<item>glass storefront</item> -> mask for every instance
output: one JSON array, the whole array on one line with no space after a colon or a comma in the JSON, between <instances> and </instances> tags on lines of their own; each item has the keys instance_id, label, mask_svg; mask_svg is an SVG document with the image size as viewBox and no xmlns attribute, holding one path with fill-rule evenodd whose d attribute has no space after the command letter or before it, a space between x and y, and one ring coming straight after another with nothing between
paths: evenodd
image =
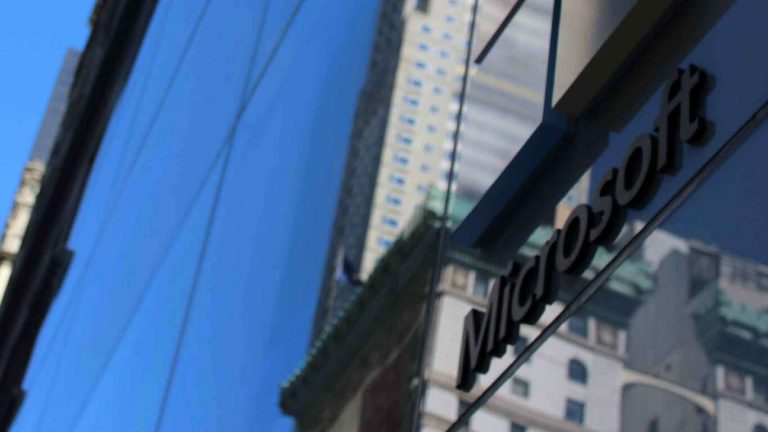
<instances>
[{"instance_id":1,"label":"glass storefront","mask_svg":"<svg viewBox=\"0 0 768 432\"><path fill-rule=\"evenodd\" d=\"M464 317L472 307L490 315L486 302L468 301L452 289L444 290L439 302L431 372L435 378L427 394L425 411L435 430L441 430L437 418L454 419L464 414L451 430L469 425L469 430L496 431L582 430L627 431L697 430L748 431L764 430L768 415L763 393L768 291L764 288L765 257L760 245L766 213L761 169L768 90L764 76L768 66L739 42L763 37L759 17L768 11L759 1L734 2L679 62L679 76L670 68L670 79L645 95L646 99L626 101L627 106L639 106L620 128L599 125L606 114L594 106L590 115L598 126L582 136L579 132L593 126L577 118L571 140L593 139L600 151L552 211L541 217L523 246L512 257L522 264L543 247L555 228L570 230L568 217L583 204L594 204L609 173L627 162L639 164L638 139L649 136L655 145L664 130L660 118L669 118L671 127L680 129L687 109L676 105L697 77L708 78L692 95L705 101L690 109L708 122L697 142L679 144L675 167L648 185L641 202L621 215L623 222L613 241L601 243L577 277L553 275L559 296L535 323L520 325L520 338L497 357L492 356L487 372L479 374L470 392L455 392L448 377L456 377L467 336ZM492 47L470 78L461 141L467 154L474 143L484 140L492 129L472 129L473 80L483 87L482 69L495 70L494 57L509 57L513 48ZM464 179L460 164L458 186L453 201L467 200L473 178ZM535 118L521 141L505 136L510 159L526 141L536 126ZM511 268L503 261L490 285L496 285ZM485 173L494 181L507 164ZM626 80L636 79L629 66L623 74ZM616 103L609 94L601 101L613 107ZM516 21L513 17L506 31L512 34ZM670 140L677 140L677 130L668 130ZM493 183L486 180L480 190L484 193ZM620 100L622 84L619 76L616 93ZM461 273L482 274L463 267ZM636 62L635 69L648 67ZM653 155L657 163L662 151Z\"/></svg>"}]
</instances>

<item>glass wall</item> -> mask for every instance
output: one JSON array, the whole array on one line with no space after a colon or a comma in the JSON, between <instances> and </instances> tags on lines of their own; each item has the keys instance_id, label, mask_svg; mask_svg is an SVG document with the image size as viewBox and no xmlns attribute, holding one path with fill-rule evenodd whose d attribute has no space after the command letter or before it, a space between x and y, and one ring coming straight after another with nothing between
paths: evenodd
<instances>
[{"instance_id":1,"label":"glass wall","mask_svg":"<svg viewBox=\"0 0 768 432\"><path fill-rule=\"evenodd\" d=\"M130 78L108 126L69 244L76 254L61 291L44 326L24 386L29 390L13 430L290 430L290 421L280 415L277 401L280 384L300 362L308 342L316 282L320 276L356 100L365 74L379 2L280 0L216 2L208 0L160 1Z\"/></svg>"},{"instance_id":2,"label":"glass wall","mask_svg":"<svg viewBox=\"0 0 768 432\"><path fill-rule=\"evenodd\" d=\"M466 289L445 288L438 299L434 348L430 366L433 377L425 402L433 430L450 427L451 420L470 409L469 429L478 431L573 430L574 425L600 431L719 430L763 430L767 412L761 395L765 373L766 299L761 283L766 266L758 245L765 219L765 201L759 191L764 181L754 161L762 158L765 106L768 96L764 75L768 65L739 42L764 37L758 16L767 12L760 1L736 1L679 65L680 71L669 70L669 83L661 84L617 133L601 127L585 135L603 149L590 167L531 234L514 259L522 266L543 249L555 229L570 230L569 218L585 204L594 205L613 168L637 167L643 138L657 146L664 131L660 119L670 119L669 142L683 138L680 102L688 96L692 112L706 120L699 135L686 137L667 172L645 186L644 194L621 217L620 231L597 247L577 275L553 277L558 295L535 323L522 324L517 342L492 359L487 372L480 374L470 392L453 389L466 336L465 317L472 308L485 312L501 275L513 274L506 263L491 269L448 263L448 275L460 274ZM511 57L539 45L529 44L524 48L493 48L470 78L462 121L461 152L454 206L461 219L476 205L462 185L479 183L475 196L484 194L542 119L516 111L528 106L515 98L506 97L506 111L484 112L485 127L472 128L473 90L482 87L484 67L495 71L494 57ZM518 138L505 134L507 156L496 155L499 168L484 170L485 181L464 177L464 161L472 143L488 140L493 122L507 128L527 124ZM531 24L513 18L504 34L511 34ZM576 119L573 140L582 139L583 123ZM730 146L739 147L728 160L722 152ZM489 288L473 290L478 281Z\"/></svg>"}]
</instances>

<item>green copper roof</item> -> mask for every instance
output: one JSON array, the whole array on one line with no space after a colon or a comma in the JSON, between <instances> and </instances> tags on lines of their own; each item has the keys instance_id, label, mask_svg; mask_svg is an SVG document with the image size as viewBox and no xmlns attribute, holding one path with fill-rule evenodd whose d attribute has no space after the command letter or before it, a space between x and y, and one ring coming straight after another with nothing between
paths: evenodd
<instances>
[{"instance_id":1,"label":"green copper roof","mask_svg":"<svg viewBox=\"0 0 768 432\"><path fill-rule=\"evenodd\" d=\"M723 288L718 287L716 300L714 307L719 316L726 321L749 329L759 334L768 335L768 312L763 310L755 309L744 303L735 301Z\"/></svg>"},{"instance_id":2,"label":"green copper roof","mask_svg":"<svg viewBox=\"0 0 768 432\"><path fill-rule=\"evenodd\" d=\"M459 194L453 193L450 198L448 213L449 219L449 227L456 227L459 223L463 221L475 206L478 201ZM425 208L437 215L443 214L446 196L445 192L442 192L431 189L428 194L425 204Z\"/></svg>"}]
</instances>

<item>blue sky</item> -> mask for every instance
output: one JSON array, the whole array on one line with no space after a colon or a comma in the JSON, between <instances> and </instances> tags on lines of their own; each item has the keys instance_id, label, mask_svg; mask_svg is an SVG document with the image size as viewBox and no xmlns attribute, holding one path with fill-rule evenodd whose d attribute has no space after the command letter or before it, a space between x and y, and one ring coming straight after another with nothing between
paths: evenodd
<instances>
[{"instance_id":1,"label":"blue sky","mask_svg":"<svg viewBox=\"0 0 768 432\"><path fill-rule=\"evenodd\" d=\"M151 430L162 416L162 430L291 431L291 419L279 413L279 387L304 360L358 94L366 73L378 9L377 1L306 0L291 26L289 18L299 0L163 0L158 7L131 75L106 131L69 243L75 257L40 335L24 385L28 393L14 425L14 431L73 430ZM251 95L238 124L229 165L224 171L220 152L230 126L236 119L244 91ZM206 253L202 246L218 180L226 172ZM201 255L203 259L197 284L194 275ZM169 391L165 409L161 409L166 387ZM166 378L175 370L174 381L166 386ZM186 304L190 304L189 320L184 320ZM285 27L288 35L278 44ZM179 345L178 362L172 361Z\"/></svg>"},{"instance_id":2,"label":"blue sky","mask_svg":"<svg viewBox=\"0 0 768 432\"><path fill-rule=\"evenodd\" d=\"M24 166L35 138L60 66L68 47L82 49L89 34L88 20L94 0L40 1L18 1L4 2L0 8L0 89L0 128L3 132L2 155L0 159L0 220L5 221Z\"/></svg>"}]
</instances>

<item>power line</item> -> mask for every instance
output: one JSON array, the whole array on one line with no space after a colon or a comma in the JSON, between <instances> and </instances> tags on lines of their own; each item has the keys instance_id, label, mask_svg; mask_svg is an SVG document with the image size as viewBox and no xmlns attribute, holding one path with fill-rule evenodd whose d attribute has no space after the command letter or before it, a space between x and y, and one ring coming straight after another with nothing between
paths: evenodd
<instances>
[{"instance_id":1,"label":"power line","mask_svg":"<svg viewBox=\"0 0 768 432\"><path fill-rule=\"evenodd\" d=\"M107 227L112 218L127 183L127 179L135 166L135 162L138 158L138 155L129 166L126 181L121 183L115 198L111 203L106 215L98 229L93 247L73 288L75 291L70 297L62 312L62 317L54 330L52 337L51 347L49 351L53 351L53 345L61 330L67 328L63 336L65 342L69 337L72 320L68 318L73 311L78 309L84 288L80 288L89 268L92 263ZM144 143L149 135L149 131L154 127L154 119L157 118L164 105L168 95L189 52L212 0L207 0L199 13L182 50L179 60L176 64L168 84L165 88L159 104L154 113L153 120L144 136ZM53 373L53 382L50 387L54 389L58 382L59 372L62 363L61 358L68 345L65 343L59 352ZM47 413L50 403L51 392L48 392L45 397L41 414L38 418L37 431L41 428ZM44 367L46 363L42 363L40 369ZM143 142L140 149L144 147Z\"/></svg>"},{"instance_id":2,"label":"power line","mask_svg":"<svg viewBox=\"0 0 768 432\"><path fill-rule=\"evenodd\" d=\"M241 108L227 135L228 144L227 151L214 198L205 232L203 243L198 258L192 283L185 306L184 312L171 363L171 369L164 384L163 393L154 429L155 432L159 432L165 415L171 389L176 376L183 341L186 334L193 304L200 284L200 277L207 252L210 239L217 213L231 155L234 144L234 139L246 107L259 87L295 20L305 1L299 0L271 51L253 87L246 96L245 103L241 105Z\"/></svg>"},{"instance_id":3,"label":"power line","mask_svg":"<svg viewBox=\"0 0 768 432\"><path fill-rule=\"evenodd\" d=\"M155 264L143 286L139 297L132 307L127 319L121 328L115 341L111 346L107 356L100 366L95 379L86 393L85 398L76 411L71 430L76 430L88 406L92 396L99 387L108 367L112 362L130 327L144 302L149 289L162 268L187 219L191 214L194 207L215 167L226 152L222 151L227 147L221 146L206 172L204 179L198 187L190 204L186 209L175 234L166 245L160 259ZM260 44L267 12L271 0L266 0L259 21L257 34L245 77L245 83L241 97L241 104L245 99L247 94L248 86Z\"/></svg>"},{"instance_id":4,"label":"power line","mask_svg":"<svg viewBox=\"0 0 768 432\"><path fill-rule=\"evenodd\" d=\"M144 102L144 97L146 92L146 88L149 81L145 79L139 88L139 94L138 101L132 114L132 120L126 138L123 142L124 147L128 143L133 135L135 128L135 120ZM43 365L47 364L48 358L53 350L53 342L48 347L42 354L40 361L41 366L36 368L34 374L29 376L28 380L30 387L34 387L37 383ZM152 53L149 69L150 75L154 70L159 50L155 47ZM62 313L62 317L57 322L51 341L55 340L60 326L59 325L64 318L65 313L68 309L69 301ZM165 32L166 26L167 13L170 7L166 7L161 19L163 23L163 37ZM114 190L118 184L114 180L109 190ZM119 167L116 171L120 172Z\"/></svg>"},{"instance_id":5,"label":"power line","mask_svg":"<svg viewBox=\"0 0 768 432\"><path fill-rule=\"evenodd\" d=\"M437 291L444 263L444 250L447 245L449 213L453 182L456 176L455 171L461 128L461 121L457 121L453 142L446 192L438 234L438 242L433 269L430 275L430 280L424 315L424 319L417 360L417 386L413 404L413 410L411 414L411 431L418 431L421 427L421 413L426 387L425 369L428 345L431 335L431 330L434 318L434 309L437 298ZM464 64L465 69L462 78L457 118L461 119L464 108L471 64L471 60L478 10L479 0L474 0L469 28L469 36Z\"/></svg>"}]
</instances>

